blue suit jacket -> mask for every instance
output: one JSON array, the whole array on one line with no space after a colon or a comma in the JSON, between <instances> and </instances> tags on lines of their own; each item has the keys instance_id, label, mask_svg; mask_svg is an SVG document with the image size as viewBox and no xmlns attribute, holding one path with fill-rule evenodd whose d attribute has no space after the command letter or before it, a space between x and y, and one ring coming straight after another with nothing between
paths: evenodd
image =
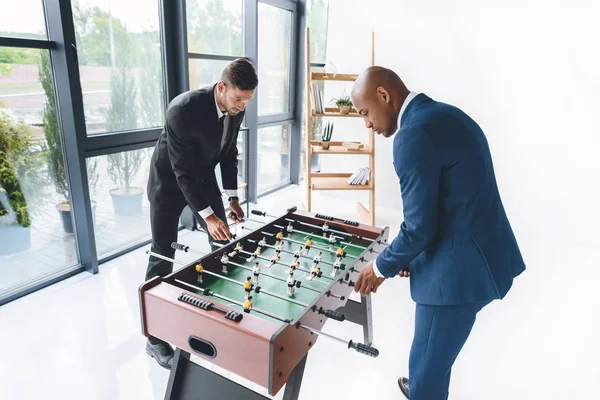
<instances>
[{"instance_id":1,"label":"blue suit jacket","mask_svg":"<svg viewBox=\"0 0 600 400\"><path fill-rule=\"evenodd\" d=\"M495 177L490 151L484 133L472 119L456 107L432 100L422 93L410 102L402 116L401 125L394 138L393 149L394 167L399 178L403 203L404 219L399 234L377 258L377 267L385 277L392 277L410 263L411 296L416 303L435 305L455 305L503 298L511 287L513 278L525 270L525 265L501 201Z\"/></svg>"}]
</instances>

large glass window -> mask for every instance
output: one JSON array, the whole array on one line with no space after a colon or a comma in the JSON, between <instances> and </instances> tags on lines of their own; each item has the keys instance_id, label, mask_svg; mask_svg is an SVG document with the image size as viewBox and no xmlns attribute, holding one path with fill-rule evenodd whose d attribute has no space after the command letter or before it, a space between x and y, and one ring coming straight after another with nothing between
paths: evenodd
<instances>
[{"instance_id":1,"label":"large glass window","mask_svg":"<svg viewBox=\"0 0 600 400\"><path fill-rule=\"evenodd\" d=\"M289 182L290 178L290 140L289 140L291 129L290 125L276 126L258 129L258 193L260 194L280 185Z\"/></svg>"},{"instance_id":2,"label":"large glass window","mask_svg":"<svg viewBox=\"0 0 600 400\"><path fill-rule=\"evenodd\" d=\"M7 1L3 0L0 4L0 37L46 40L47 38L44 14L43 0L29 0Z\"/></svg>"},{"instance_id":3,"label":"large glass window","mask_svg":"<svg viewBox=\"0 0 600 400\"><path fill-rule=\"evenodd\" d=\"M88 176L88 180L92 210L95 215L95 237L98 256L102 255L151 236L149 213L149 203L147 199L146 191L150 162L153 148L141 149L100 156L87 159L88 171L93 168L96 173L93 177Z\"/></svg>"},{"instance_id":4,"label":"large glass window","mask_svg":"<svg viewBox=\"0 0 600 400\"><path fill-rule=\"evenodd\" d=\"M56 105L49 52L44 50L13 48L0 48L0 53L10 56L1 60L0 67L0 266L0 296L23 287L78 264L69 199L69 188L63 155L60 125L57 120Z\"/></svg>"},{"instance_id":5,"label":"large glass window","mask_svg":"<svg viewBox=\"0 0 600 400\"><path fill-rule=\"evenodd\" d=\"M259 77L258 98L258 115L285 113L289 111L290 89L290 65L291 23L292 12L263 3L258 3L258 73Z\"/></svg>"},{"instance_id":6,"label":"large glass window","mask_svg":"<svg viewBox=\"0 0 600 400\"><path fill-rule=\"evenodd\" d=\"M159 24L158 0L135 0L125 1L97 0L91 3L85 0L73 0L73 13L75 29L87 132L91 134L141 129L163 126L164 103Z\"/></svg>"},{"instance_id":7,"label":"large glass window","mask_svg":"<svg viewBox=\"0 0 600 400\"><path fill-rule=\"evenodd\" d=\"M243 26L242 13L243 0L187 0L186 6L188 45L188 52L193 53L234 56L241 56L243 52L243 39L242 30Z\"/></svg>"},{"instance_id":8,"label":"large glass window","mask_svg":"<svg viewBox=\"0 0 600 400\"><path fill-rule=\"evenodd\" d=\"M213 60L203 59L189 59L189 69L190 89L197 89L205 86L214 84L220 80L221 74L224 68L228 65L230 61Z\"/></svg>"}]
</instances>

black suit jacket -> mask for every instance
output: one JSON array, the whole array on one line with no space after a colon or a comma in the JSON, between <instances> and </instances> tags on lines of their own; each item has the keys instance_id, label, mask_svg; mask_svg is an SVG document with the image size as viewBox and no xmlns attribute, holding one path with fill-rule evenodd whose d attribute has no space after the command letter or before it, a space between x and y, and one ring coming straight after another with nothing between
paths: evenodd
<instances>
[{"instance_id":1,"label":"black suit jacket","mask_svg":"<svg viewBox=\"0 0 600 400\"><path fill-rule=\"evenodd\" d=\"M229 138L221 151L221 143L223 131L218 119L214 96L215 84L196 90L185 92L174 98L167 108L165 125L155 147L151 162L147 191L150 202L161 207L179 207L185 201L195 212L199 212L217 201L221 202L221 195L214 172L216 165L220 163L224 189L237 189L237 138L244 113L243 111L235 116L226 115L229 120Z\"/></svg>"}]
</instances>

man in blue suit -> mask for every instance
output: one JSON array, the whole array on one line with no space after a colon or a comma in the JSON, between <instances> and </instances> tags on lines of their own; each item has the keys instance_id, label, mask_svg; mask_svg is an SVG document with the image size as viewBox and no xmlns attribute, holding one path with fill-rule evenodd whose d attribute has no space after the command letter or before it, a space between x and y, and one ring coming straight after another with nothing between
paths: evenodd
<instances>
[{"instance_id":1,"label":"man in blue suit","mask_svg":"<svg viewBox=\"0 0 600 400\"><path fill-rule=\"evenodd\" d=\"M352 91L353 104L363 117L367 127L384 136L393 138L393 164L400 182L404 219L398 235L376 259L363 268L354 288L364 297L375 291L388 277L409 276L412 299L416 302L415 332L409 358L409 378L399 378L399 385L406 397L412 400L447 400L452 365L470 334L477 313L494 299L502 299L510 289L514 278L525 270L525 264L501 201L494 173L490 151L483 131L470 117L456 107L433 100L424 94L417 94L408 90L402 81L393 71L380 67L370 67L357 78Z\"/></svg>"}]
</instances>

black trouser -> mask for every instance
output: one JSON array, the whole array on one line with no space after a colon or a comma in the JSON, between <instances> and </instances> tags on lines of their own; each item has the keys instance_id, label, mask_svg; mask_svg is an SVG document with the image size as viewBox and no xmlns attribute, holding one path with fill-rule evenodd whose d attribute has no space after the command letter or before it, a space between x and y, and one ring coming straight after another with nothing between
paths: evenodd
<instances>
[{"instance_id":1,"label":"black trouser","mask_svg":"<svg viewBox=\"0 0 600 400\"><path fill-rule=\"evenodd\" d=\"M174 258L175 250L171 246L172 242L177 242L180 216L186 204L182 202L179 205L167 207L160 207L150 204L150 216L152 236L152 242L151 251L169 258ZM157 276L163 277L169 274L173 271L173 263L151 256L150 256L145 278L147 280ZM218 218L227 223L224 206L220 197L211 202L211 208ZM196 211L193 212L197 220L203 229L207 232L212 251L219 247L212 243L217 241L209 233L205 222ZM161 340L150 336L149 338L152 343L162 342Z\"/></svg>"}]
</instances>

